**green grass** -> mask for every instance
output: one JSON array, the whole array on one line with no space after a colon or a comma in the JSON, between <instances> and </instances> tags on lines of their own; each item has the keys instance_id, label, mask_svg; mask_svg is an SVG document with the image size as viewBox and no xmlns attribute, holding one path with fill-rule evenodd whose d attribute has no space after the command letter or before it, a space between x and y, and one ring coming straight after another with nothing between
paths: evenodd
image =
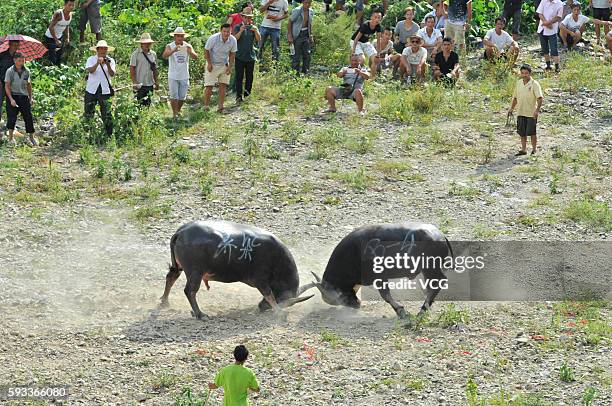
<instances>
[{"instance_id":1,"label":"green grass","mask_svg":"<svg viewBox=\"0 0 612 406\"><path fill-rule=\"evenodd\" d=\"M575 378L573 369L565 362L561 365L561 366L559 370L559 377L561 381L566 382L572 382L576 380Z\"/></svg>"},{"instance_id":2,"label":"green grass","mask_svg":"<svg viewBox=\"0 0 612 406\"><path fill-rule=\"evenodd\" d=\"M363 167L358 170L354 171L343 172L333 171L327 175L329 178L339 180L345 184L351 187L354 191L359 192L364 192L372 182L372 178Z\"/></svg>"},{"instance_id":3,"label":"green grass","mask_svg":"<svg viewBox=\"0 0 612 406\"><path fill-rule=\"evenodd\" d=\"M469 323L470 318L468 310L458 309L454 303L450 303L445 306L439 314L436 319L434 324L442 328L446 328L451 327L460 323Z\"/></svg>"},{"instance_id":4,"label":"green grass","mask_svg":"<svg viewBox=\"0 0 612 406\"><path fill-rule=\"evenodd\" d=\"M333 332L329 330L323 330L321 333L321 340L331 345L332 348L336 348L339 345L343 344L344 341L340 336Z\"/></svg>"},{"instance_id":5,"label":"green grass","mask_svg":"<svg viewBox=\"0 0 612 406\"><path fill-rule=\"evenodd\" d=\"M602 230L608 232L612 230L612 212L609 207L607 202L603 201L597 201L592 198L584 197L573 201L563 210L563 215L569 220Z\"/></svg>"}]
</instances>

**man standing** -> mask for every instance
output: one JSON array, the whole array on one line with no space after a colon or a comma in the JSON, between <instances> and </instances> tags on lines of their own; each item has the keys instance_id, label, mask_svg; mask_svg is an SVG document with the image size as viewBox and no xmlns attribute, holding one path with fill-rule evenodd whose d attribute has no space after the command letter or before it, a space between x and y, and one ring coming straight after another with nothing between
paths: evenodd
<instances>
[{"instance_id":1,"label":"man standing","mask_svg":"<svg viewBox=\"0 0 612 406\"><path fill-rule=\"evenodd\" d=\"M505 31L503 29L505 25L505 20L502 16L495 19L495 28L488 31L483 40L485 47L484 59L491 60L496 60L501 57L508 59L508 63L512 66L518 56L519 50L519 44Z\"/></svg>"},{"instance_id":2,"label":"man standing","mask_svg":"<svg viewBox=\"0 0 612 406\"><path fill-rule=\"evenodd\" d=\"M250 96L252 89L254 74L254 69L256 60L255 43L259 43L261 37L257 28L253 23L253 14L246 9L242 15L243 22L235 27L234 33L237 43L235 80L236 102L238 103L242 102L244 97Z\"/></svg>"},{"instance_id":3,"label":"man standing","mask_svg":"<svg viewBox=\"0 0 612 406\"><path fill-rule=\"evenodd\" d=\"M521 9L522 9L523 0L505 0L502 16L508 23L512 19L512 27L511 25L512 35L513 39L517 42L520 37Z\"/></svg>"},{"instance_id":4,"label":"man standing","mask_svg":"<svg viewBox=\"0 0 612 406\"><path fill-rule=\"evenodd\" d=\"M460 73L459 57L457 53L452 50L453 47L451 38L447 37L443 39L442 51L437 53L434 62L433 69L433 76L434 80L442 82L446 84L453 85L459 77Z\"/></svg>"},{"instance_id":5,"label":"man standing","mask_svg":"<svg viewBox=\"0 0 612 406\"><path fill-rule=\"evenodd\" d=\"M149 33L142 33L140 40L134 41L140 44L140 48L133 52L130 59L130 77L136 93L136 98L142 106L149 106L151 103L151 97L154 90L159 90L157 63L156 53L150 49L154 42Z\"/></svg>"},{"instance_id":6,"label":"man standing","mask_svg":"<svg viewBox=\"0 0 612 406\"><path fill-rule=\"evenodd\" d=\"M168 79L169 97L173 115L173 120L177 120L179 116L188 92L189 86L189 58L197 60L198 56L194 51L192 46L184 40L190 35L181 27L177 27L174 32L169 34L174 38L174 41L166 45L162 57L169 59Z\"/></svg>"},{"instance_id":7,"label":"man standing","mask_svg":"<svg viewBox=\"0 0 612 406\"><path fill-rule=\"evenodd\" d=\"M531 78L531 67L525 63L520 69L521 78L517 82L514 91L511 106L508 111L509 116L517 106L517 131L521 139L521 150L514 156L527 155L526 145L528 136L531 137L532 150L531 155L536 153L537 144L536 127L543 99L542 89L539 83Z\"/></svg>"},{"instance_id":8,"label":"man standing","mask_svg":"<svg viewBox=\"0 0 612 406\"><path fill-rule=\"evenodd\" d=\"M594 19L605 21L610 21L611 10L612 0L590 0L589 4L592 9L592 15ZM600 28L602 24L595 23L595 31L597 44L600 44ZM604 39L606 38L609 31L609 25L604 25Z\"/></svg>"},{"instance_id":9,"label":"man standing","mask_svg":"<svg viewBox=\"0 0 612 406\"><path fill-rule=\"evenodd\" d=\"M314 13L311 7L311 0L302 0L302 6L294 9L289 18L287 32L289 44L292 44L294 48L294 53L292 56L292 69L299 73L307 74L309 69L310 63L311 44L313 43L312 30L312 21Z\"/></svg>"},{"instance_id":10,"label":"man standing","mask_svg":"<svg viewBox=\"0 0 612 406\"><path fill-rule=\"evenodd\" d=\"M69 27L72 20L72 12L75 5L73 0L65 0L63 9L59 9L53 14L51 22L45 33L45 44L48 49L48 56L51 63L55 65L60 65L61 61L63 45L70 43L70 29Z\"/></svg>"},{"instance_id":11,"label":"man standing","mask_svg":"<svg viewBox=\"0 0 612 406\"><path fill-rule=\"evenodd\" d=\"M33 101L32 96L32 90L30 72L24 65L25 61L24 55L17 51L14 55L14 65L7 70L4 79L5 87L5 91L7 98L7 117L8 139L10 146L15 146L14 131L18 114L21 113L23 120L24 120L28 137L27 141L29 146L36 146L37 142L34 138L34 127L31 106ZM2 138L2 134L0 134L0 139Z\"/></svg>"},{"instance_id":12,"label":"man standing","mask_svg":"<svg viewBox=\"0 0 612 406\"><path fill-rule=\"evenodd\" d=\"M217 82L219 83L218 106L218 113L223 112L225 95L226 88L230 81L230 76L235 60L237 49L237 43L236 39L230 32L230 25L226 23L221 26L220 32L212 35L208 38L205 47L205 56L207 63L207 67L205 73L205 84L204 109L208 110L213 87Z\"/></svg>"},{"instance_id":13,"label":"man standing","mask_svg":"<svg viewBox=\"0 0 612 406\"><path fill-rule=\"evenodd\" d=\"M278 61L280 54L280 33L282 20L288 17L288 4L287 0L262 0L260 10L265 16L261 24L261 38L259 46L259 60L263 62L263 54L266 42L270 37L272 44L272 53L274 61Z\"/></svg>"},{"instance_id":14,"label":"man standing","mask_svg":"<svg viewBox=\"0 0 612 406\"><path fill-rule=\"evenodd\" d=\"M110 137L113 131L113 126L110 102L110 98L115 94L112 88L111 79L116 73L116 65L115 60L107 55L108 52L113 52L114 48L108 46L107 41L101 40L90 50L97 52L96 54L88 58L85 66L88 73L88 76L84 100L84 115L85 119L89 120L93 117L96 104L100 106L100 114L105 127L106 133Z\"/></svg>"},{"instance_id":15,"label":"man standing","mask_svg":"<svg viewBox=\"0 0 612 406\"><path fill-rule=\"evenodd\" d=\"M342 99L350 99L356 102L359 113L365 114L364 105L363 87L365 82L370 76L367 68L362 65L364 56L352 54L351 59L350 66L342 68L337 74L338 77L343 79L343 85L339 87L330 86L326 88L325 96L330 107L323 112L326 113L332 113L336 112L335 100Z\"/></svg>"},{"instance_id":16,"label":"man standing","mask_svg":"<svg viewBox=\"0 0 612 406\"><path fill-rule=\"evenodd\" d=\"M410 83L413 78L417 78L421 82L424 80L427 66L426 62L427 58L427 51L421 45L422 40L419 36L413 35L410 39L410 46L405 48L402 54L400 65L400 70L402 74L407 74L407 82Z\"/></svg>"},{"instance_id":17,"label":"man standing","mask_svg":"<svg viewBox=\"0 0 612 406\"><path fill-rule=\"evenodd\" d=\"M546 62L546 70L551 70L551 54L555 64L555 71L560 72L560 62L558 50L557 36L559 23L562 19L563 11L563 3L559 0L542 0L536 11L540 19L539 25L537 30L540 40L543 55Z\"/></svg>"},{"instance_id":18,"label":"man standing","mask_svg":"<svg viewBox=\"0 0 612 406\"><path fill-rule=\"evenodd\" d=\"M18 49L20 45L20 41L9 41L9 46L7 50L0 53L0 117L1 119L3 108L3 104L5 97L5 85L4 80L6 72L10 67L14 65L14 56ZM3 127L0 131L4 131L6 129L6 125L3 125Z\"/></svg>"},{"instance_id":19,"label":"man standing","mask_svg":"<svg viewBox=\"0 0 612 406\"><path fill-rule=\"evenodd\" d=\"M442 33L438 29L434 28L435 23L435 19L432 15L425 18L426 27L420 29L416 34L418 36L423 40L423 46L426 50L428 55L428 60L433 60L437 52L439 52L442 45Z\"/></svg>"},{"instance_id":20,"label":"man standing","mask_svg":"<svg viewBox=\"0 0 612 406\"><path fill-rule=\"evenodd\" d=\"M465 51L465 36L466 30L469 34L469 29L472 18L472 0L449 0L448 17L445 28L445 36L449 37L453 40L455 45L459 45L461 53Z\"/></svg>"},{"instance_id":21,"label":"man standing","mask_svg":"<svg viewBox=\"0 0 612 406\"><path fill-rule=\"evenodd\" d=\"M85 44L85 32L87 24L89 21L91 32L95 34L97 42L102 39L101 30L101 17L100 12L101 0L84 0L80 6L81 10L79 24L79 29L80 33L79 40L80 44Z\"/></svg>"}]
</instances>

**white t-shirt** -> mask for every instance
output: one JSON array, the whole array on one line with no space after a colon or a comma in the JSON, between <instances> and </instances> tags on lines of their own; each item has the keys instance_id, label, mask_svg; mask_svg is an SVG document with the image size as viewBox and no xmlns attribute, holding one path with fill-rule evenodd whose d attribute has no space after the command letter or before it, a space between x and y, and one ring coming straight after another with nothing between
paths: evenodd
<instances>
[{"instance_id":1,"label":"white t-shirt","mask_svg":"<svg viewBox=\"0 0 612 406\"><path fill-rule=\"evenodd\" d=\"M590 21L590 19L582 14L578 14L578 21L574 21L572 14L566 16L562 23L568 30L573 31L579 31L582 25Z\"/></svg>"},{"instance_id":2,"label":"white t-shirt","mask_svg":"<svg viewBox=\"0 0 612 406\"><path fill-rule=\"evenodd\" d=\"M415 65L419 64L422 60L426 58L427 54L426 48L420 47L417 53L413 53L412 48L413 47L408 46L403 50L402 55L406 57L409 64L414 65Z\"/></svg>"},{"instance_id":3,"label":"white t-shirt","mask_svg":"<svg viewBox=\"0 0 612 406\"><path fill-rule=\"evenodd\" d=\"M102 65L99 65L94 73L89 72L87 82L86 91L91 94L95 94L99 86L103 87L102 88L102 94L110 94L109 82L110 80L112 84L112 79L109 73L108 68L105 63L104 68L104 72L106 73L106 77L102 71ZM88 58L86 62L86 68L88 69L96 65L98 58L97 54ZM116 68L115 60L107 56L110 61L110 66L114 72ZM108 80L105 78L108 76Z\"/></svg>"},{"instance_id":4,"label":"white t-shirt","mask_svg":"<svg viewBox=\"0 0 612 406\"><path fill-rule=\"evenodd\" d=\"M441 31L437 29L434 28L430 37L427 33L426 28L427 27L424 27L419 30L416 35L420 37L426 45L435 45L437 39L442 37Z\"/></svg>"},{"instance_id":5,"label":"white t-shirt","mask_svg":"<svg viewBox=\"0 0 612 406\"><path fill-rule=\"evenodd\" d=\"M486 40L490 41L497 47L499 51L504 51L512 45L513 39L509 33L503 30L502 30L500 36L496 33L495 29L491 29L486 33L485 38Z\"/></svg>"},{"instance_id":6,"label":"white t-shirt","mask_svg":"<svg viewBox=\"0 0 612 406\"><path fill-rule=\"evenodd\" d=\"M608 9L610 8L610 5L609 0L592 0L592 2L593 8Z\"/></svg>"},{"instance_id":7,"label":"white t-shirt","mask_svg":"<svg viewBox=\"0 0 612 406\"><path fill-rule=\"evenodd\" d=\"M265 12L266 17L262 20L261 26L270 28L279 29L281 28L281 21L273 21L267 18L268 15L273 16L283 16L288 10L288 4L287 0L276 0L271 4ZM269 2L266 0L262 0L261 3L262 6Z\"/></svg>"},{"instance_id":8,"label":"white t-shirt","mask_svg":"<svg viewBox=\"0 0 612 406\"><path fill-rule=\"evenodd\" d=\"M169 60L168 79L177 80L185 80L189 79L189 55L186 49L187 43L183 42L181 51L176 52L169 56ZM177 46L175 42L172 42L168 44L171 50L174 50Z\"/></svg>"}]
</instances>

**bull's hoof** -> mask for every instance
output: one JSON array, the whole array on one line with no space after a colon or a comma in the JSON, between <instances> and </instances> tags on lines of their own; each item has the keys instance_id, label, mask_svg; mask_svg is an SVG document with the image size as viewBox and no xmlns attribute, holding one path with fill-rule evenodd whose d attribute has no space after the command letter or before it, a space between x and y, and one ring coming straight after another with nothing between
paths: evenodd
<instances>
[{"instance_id":1,"label":"bull's hoof","mask_svg":"<svg viewBox=\"0 0 612 406\"><path fill-rule=\"evenodd\" d=\"M409 318L408 317L408 315L405 309L404 308L400 308L396 313L399 319L402 320Z\"/></svg>"},{"instance_id":2,"label":"bull's hoof","mask_svg":"<svg viewBox=\"0 0 612 406\"><path fill-rule=\"evenodd\" d=\"M170 307L169 302L168 300L161 300L161 301L158 306L161 309L166 309Z\"/></svg>"},{"instance_id":3,"label":"bull's hoof","mask_svg":"<svg viewBox=\"0 0 612 406\"><path fill-rule=\"evenodd\" d=\"M197 319L199 320L203 320L207 318L207 315L202 312L200 312L196 315L197 314L192 311L191 310L191 315Z\"/></svg>"},{"instance_id":4,"label":"bull's hoof","mask_svg":"<svg viewBox=\"0 0 612 406\"><path fill-rule=\"evenodd\" d=\"M279 309L274 312L274 317L279 321L286 322L288 318L288 313L286 310L282 309Z\"/></svg>"},{"instance_id":5,"label":"bull's hoof","mask_svg":"<svg viewBox=\"0 0 612 406\"><path fill-rule=\"evenodd\" d=\"M264 299L258 304L258 307L260 312L264 312L270 310L271 308L270 304Z\"/></svg>"}]
</instances>

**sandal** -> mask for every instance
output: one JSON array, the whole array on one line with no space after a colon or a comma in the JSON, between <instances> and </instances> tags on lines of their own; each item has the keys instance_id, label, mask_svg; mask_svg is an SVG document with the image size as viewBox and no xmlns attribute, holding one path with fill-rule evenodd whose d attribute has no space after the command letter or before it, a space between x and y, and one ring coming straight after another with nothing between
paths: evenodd
<instances>
[{"instance_id":1,"label":"sandal","mask_svg":"<svg viewBox=\"0 0 612 406\"><path fill-rule=\"evenodd\" d=\"M521 150L519 151L514 155L516 156L520 156L525 155L528 153L525 151Z\"/></svg>"}]
</instances>

